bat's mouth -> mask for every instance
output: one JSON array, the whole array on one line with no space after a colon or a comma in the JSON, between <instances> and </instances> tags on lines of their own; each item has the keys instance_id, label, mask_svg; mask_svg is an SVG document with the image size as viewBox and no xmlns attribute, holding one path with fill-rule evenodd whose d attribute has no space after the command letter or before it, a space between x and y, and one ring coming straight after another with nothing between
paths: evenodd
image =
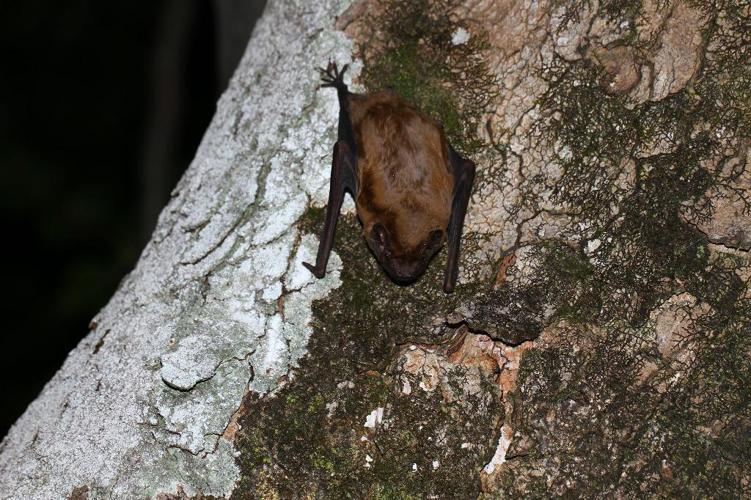
<instances>
[{"instance_id":1,"label":"bat's mouth","mask_svg":"<svg viewBox=\"0 0 751 500\"><path fill-rule=\"evenodd\" d=\"M425 270L425 266L415 265L398 266L392 265L388 265L382 262L382 266L391 280L400 285L409 285L417 281L421 277Z\"/></svg>"},{"instance_id":2,"label":"bat's mouth","mask_svg":"<svg viewBox=\"0 0 751 500\"><path fill-rule=\"evenodd\" d=\"M387 271L389 278L395 283L399 285L404 286L410 285L416 282L421 275L411 276L397 276L392 274Z\"/></svg>"},{"instance_id":3,"label":"bat's mouth","mask_svg":"<svg viewBox=\"0 0 751 500\"><path fill-rule=\"evenodd\" d=\"M409 256L397 256L387 255L372 239L366 238L368 248L390 280L399 285L410 285L417 281L425 272L429 263L437 253L438 249L430 254L422 254L417 258L413 258Z\"/></svg>"}]
</instances>

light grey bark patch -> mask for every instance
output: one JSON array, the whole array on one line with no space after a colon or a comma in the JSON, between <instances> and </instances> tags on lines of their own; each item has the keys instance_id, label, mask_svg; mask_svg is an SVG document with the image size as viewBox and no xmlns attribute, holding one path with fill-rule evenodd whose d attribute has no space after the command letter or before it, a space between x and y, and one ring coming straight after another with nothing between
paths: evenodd
<instances>
[{"instance_id":1,"label":"light grey bark patch","mask_svg":"<svg viewBox=\"0 0 751 500\"><path fill-rule=\"evenodd\" d=\"M239 478L232 443L223 436L246 391L273 392L307 349L311 303L339 285L340 260L333 254L326 279L314 280L302 275L301 260L316 250L317 238L302 238L295 222L311 203L324 204L337 114L336 96L318 91L316 68L331 58L346 64L351 58L351 42L332 29L335 17L347 7L348 1L327 0L315 3L294 1L270 2L253 35L249 47L186 174L179 183L135 269L123 281L119 289L92 324L95 328L86 336L8 434L0 448L0 495L29 499L61 498L82 485L89 486L89 498L152 498L161 492L228 496Z\"/></svg>"},{"instance_id":2,"label":"light grey bark patch","mask_svg":"<svg viewBox=\"0 0 751 500\"><path fill-rule=\"evenodd\" d=\"M177 349L165 353L160 357L161 365L160 375L167 386L178 391L188 391L192 389L199 383L211 379L215 374L219 365L226 361L225 355L233 356L235 352L234 347L229 341L237 339L240 335L230 335L222 337L225 343L217 345L213 335L202 333L212 327L209 321L195 320L195 330L176 345Z\"/></svg>"},{"instance_id":3,"label":"light grey bark patch","mask_svg":"<svg viewBox=\"0 0 751 500\"><path fill-rule=\"evenodd\" d=\"M161 418L153 432L160 435L161 441L195 454L208 451L213 452L219 438L228 424L228 416L234 412L247 389L252 376L252 367L246 358L237 359L233 358L217 367L211 378L185 392L163 387L156 396L155 409Z\"/></svg>"}]
</instances>

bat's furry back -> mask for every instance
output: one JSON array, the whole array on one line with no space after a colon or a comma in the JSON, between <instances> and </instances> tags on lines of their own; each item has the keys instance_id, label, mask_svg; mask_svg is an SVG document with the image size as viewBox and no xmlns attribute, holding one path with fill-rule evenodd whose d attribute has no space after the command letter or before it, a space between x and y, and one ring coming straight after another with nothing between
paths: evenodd
<instances>
[{"instance_id":1,"label":"bat's furry back","mask_svg":"<svg viewBox=\"0 0 751 500\"><path fill-rule=\"evenodd\" d=\"M425 255L425 243L436 230L442 234L433 243L442 244L449 220L454 182L449 163L447 143L442 129L437 123L393 92L385 91L366 95L350 94L349 103L357 151L357 169L358 188L355 198L358 213L366 236L372 233L375 225L380 224L384 227L390 244L390 259L407 268L408 261L416 265L432 255Z\"/></svg>"}]
</instances>

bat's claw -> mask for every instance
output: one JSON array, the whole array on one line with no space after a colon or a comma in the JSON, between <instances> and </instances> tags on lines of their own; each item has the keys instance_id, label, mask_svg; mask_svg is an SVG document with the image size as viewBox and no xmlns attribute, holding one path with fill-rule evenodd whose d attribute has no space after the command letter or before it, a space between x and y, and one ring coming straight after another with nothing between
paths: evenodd
<instances>
[{"instance_id":1,"label":"bat's claw","mask_svg":"<svg viewBox=\"0 0 751 500\"><path fill-rule=\"evenodd\" d=\"M319 267L313 265L306 262L301 263L317 278L320 279L324 277L325 275L325 268L317 268Z\"/></svg>"},{"instance_id":2,"label":"bat's claw","mask_svg":"<svg viewBox=\"0 0 751 500\"><path fill-rule=\"evenodd\" d=\"M455 282L456 280L449 277L447 277L444 281L443 285L443 289L444 293L449 294L453 293L455 286Z\"/></svg>"},{"instance_id":3,"label":"bat's claw","mask_svg":"<svg viewBox=\"0 0 751 500\"><path fill-rule=\"evenodd\" d=\"M346 86L343 79L344 74L347 70L349 65L345 64L340 72L335 61L329 61L329 62L326 68L318 68L318 70L321 74L321 78L324 83L323 83L322 87L334 87L338 88Z\"/></svg>"}]
</instances>

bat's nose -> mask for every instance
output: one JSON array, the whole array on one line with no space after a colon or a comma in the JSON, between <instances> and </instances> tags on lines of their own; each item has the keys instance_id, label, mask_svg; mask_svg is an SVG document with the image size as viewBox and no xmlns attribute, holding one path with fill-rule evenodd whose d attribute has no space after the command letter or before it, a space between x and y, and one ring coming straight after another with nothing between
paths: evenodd
<instances>
[{"instance_id":1,"label":"bat's nose","mask_svg":"<svg viewBox=\"0 0 751 500\"><path fill-rule=\"evenodd\" d=\"M422 273L424 269L420 262L414 262L394 261L388 270L391 278L396 282L400 284L408 284L414 282Z\"/></svg>"}]
</instances>

